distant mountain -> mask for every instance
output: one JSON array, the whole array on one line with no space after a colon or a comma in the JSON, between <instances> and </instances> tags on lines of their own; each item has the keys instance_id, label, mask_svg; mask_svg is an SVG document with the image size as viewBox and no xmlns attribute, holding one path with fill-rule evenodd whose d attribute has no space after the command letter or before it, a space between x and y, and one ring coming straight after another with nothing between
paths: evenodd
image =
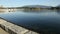
<instances>
[{"instance_id":1,"label":"distant mountain","mask_svg":"<svg viewBox=\"0 0 60 34\"><path fill-rule=\"evenodd\" d=\"M39 5L29 5L25 6L22 7L26 7L35 8L51 8L51 6L47 6Z\"/></svg>"},{"instance_id":2,"label":"distant mountain","mask_svg":"<svg viewBox=\"0 0 60 34\"><path fill-rule=\"evenodd\" d=\"M59 7L60 7L60 5L56 6Z\"/></svg>"}]
</instances>

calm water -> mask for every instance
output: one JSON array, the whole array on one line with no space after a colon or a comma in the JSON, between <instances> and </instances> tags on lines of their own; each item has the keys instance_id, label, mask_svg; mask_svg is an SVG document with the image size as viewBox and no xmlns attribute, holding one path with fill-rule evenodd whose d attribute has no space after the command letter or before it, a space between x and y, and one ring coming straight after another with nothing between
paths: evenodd
<instances>
[{"instance_id":1,"label":"calm water","mask_svg":"<svg viewBox=\"0 0 60 34\"><path fill-rule=\"evenodd\" d=\"M43 11L39 12L32 12L24 11L20 11L12 12L0 13L0 17L1 17L11 22L20 26L20 25L26 27L30 29L39 31L40 33L40 31L44 32L48 32L46 31L51 32L55 32L59 33L60 31L60 15L59 11L55 10L54 11L52 10L47 10L45 11L41 12Z\"/></svg>"}]
</instances>

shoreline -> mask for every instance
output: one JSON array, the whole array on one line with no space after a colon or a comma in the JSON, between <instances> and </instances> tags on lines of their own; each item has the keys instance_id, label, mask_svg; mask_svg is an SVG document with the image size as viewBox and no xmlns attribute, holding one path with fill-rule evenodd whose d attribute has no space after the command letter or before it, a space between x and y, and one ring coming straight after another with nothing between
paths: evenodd
<instances>
[{"instance_id":1,"label":"shoreline","mask_svg":"<svg viewBox=\"0 0 60 34\"><path fill-rule=\"evenodd\" d=\"M5 20L2 18L0 18L0 27L10 34L40 34L31 30L29 30L23 27L19 26L16 25L10 22Z\"/></svg>"}]
</instances>

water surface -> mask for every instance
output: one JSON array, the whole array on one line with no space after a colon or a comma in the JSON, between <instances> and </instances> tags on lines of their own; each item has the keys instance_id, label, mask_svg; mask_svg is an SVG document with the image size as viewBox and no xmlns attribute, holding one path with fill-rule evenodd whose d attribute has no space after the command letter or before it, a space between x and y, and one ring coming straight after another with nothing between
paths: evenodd
<instances>
[{"instance_id":1,"label":"water surface","mask_svg":"<svg viewBox=\"0 0 60 34\"><path fill-rule=\"evenodd\" d=\"M17 25L26 27L27 28L34 30L38 32L48 32L46 31L51 32L59 33L60 31L60 15L59 11L55 10L46 10L44 11L37 11L39 12L30 11L32 12L28 11L30 12L26 11L20 11L12 12L0 13L0 17L1 17Z\"/></svg>"}]
</instances>

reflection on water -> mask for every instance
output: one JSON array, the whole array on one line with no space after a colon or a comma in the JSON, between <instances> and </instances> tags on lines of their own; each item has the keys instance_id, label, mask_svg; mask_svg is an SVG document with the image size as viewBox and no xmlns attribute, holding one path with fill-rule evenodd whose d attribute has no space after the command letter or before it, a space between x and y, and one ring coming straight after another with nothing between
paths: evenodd
<instances>
[{"instance_id":1,"label":"reflection on water","mask_svg":"<svg viewBox=\"0 0 60 34\"><path fill-rule=\"evenodd\" d=\"M0 13L0 17L1 17L9 21L11 21L11 22L20 26L23 26L30 29L34 30L38 32L44 32L42 33L46 32L50 32L51 34L51 32L59 34L57 33L60 33L60 15L58 10L43 10L39 11L35 12L37 11L34 12L34 11L29 12L31 11L20 11L12 12L4 13Z\"/></svg>"},{"instance_id":2,"label":"reflection on water","mask_svg":"<svg viewBox=\"0 0 60 34\"><path fill-rule=\"evenodd\" d=\"M60 10L37 10L39 11L35 10L18 10L20 9L13 11L4 10L6 11L0 11L0 13L4 13L11 12L29 12L34 13L34 12L38 13L43 12L60 12Z\"/></svg>"}]
</instances>

